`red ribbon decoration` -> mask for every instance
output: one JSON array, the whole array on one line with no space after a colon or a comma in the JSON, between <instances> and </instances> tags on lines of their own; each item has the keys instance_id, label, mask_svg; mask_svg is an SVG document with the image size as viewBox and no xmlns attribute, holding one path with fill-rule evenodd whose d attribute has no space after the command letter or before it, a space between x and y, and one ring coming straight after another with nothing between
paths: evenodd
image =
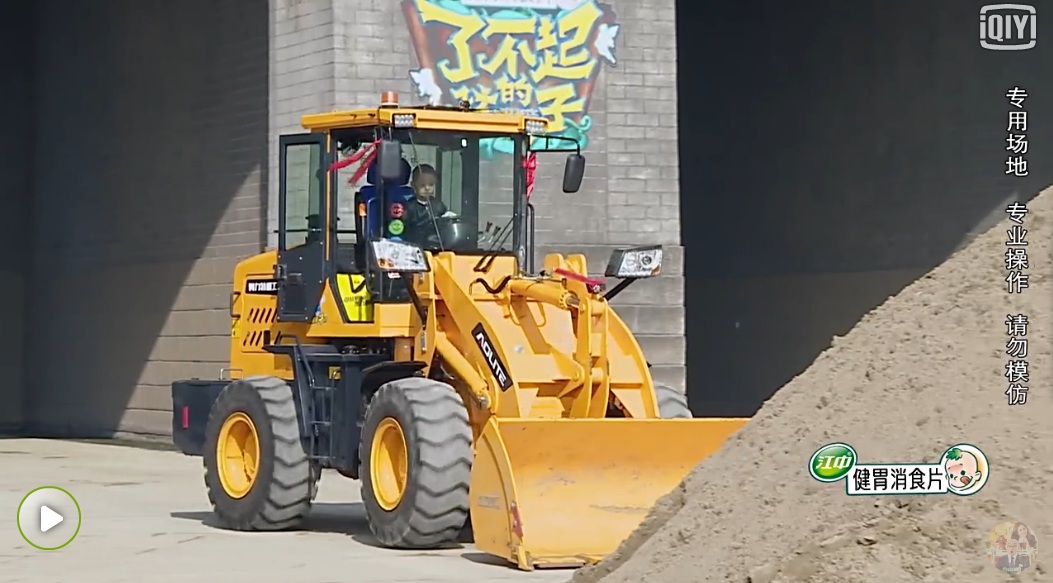
<instances>
[{"instance_id":1,"label":"red ribbon decoration","mask_svg":"<svg viewBox=\"0 0 1053 583\"><path fill-rule=\"evenodd\" d=\"M350 156L331 165L328 170L330 172L336 172L353 164L362 159L362 163L349 180L347 184L355 184L364 176L375 159L377 154L377 147L379 140L370 143L366 143Z\"/></svg>"},{"instance_id":2,"label":"red ribbon decoration","mask_svg":"<svg viewBox=\"0 0 1053 583\"><path fill-rule=\"evenodd\" d=\"M536 152L531 152L523 156L523 166L526 172L526 192L527 200L529 200L533 192L535 180L535 175L537 167L537 159Z\"/></svg>"}]
</instances>

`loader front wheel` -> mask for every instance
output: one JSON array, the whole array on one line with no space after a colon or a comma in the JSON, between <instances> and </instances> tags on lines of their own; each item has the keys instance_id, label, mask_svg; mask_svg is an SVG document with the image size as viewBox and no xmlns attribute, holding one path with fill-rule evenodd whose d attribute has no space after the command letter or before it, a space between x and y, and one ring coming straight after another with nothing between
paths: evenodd
<instances>
[{"instance_id":1,"label":"loader front wheel","mask_svg":"<svg viewBox=\"0 0 1053 583\"><path fill-rule=\"evenodd\" d=\"M298 526L310 508L316 486L316 475L303 448L296 408L291 389L285 381L274 377L260 376L235 380L223 390L213 406L206 428L204 459L206 489L215 513L226 528L243 531L269 531L289 529Z\"/></svg>"},{"instance_id":2,"label":"loader front wheel","mask_svg":"<svg viewBox=\"0 0 1053 583\"><path fill-rule=\"evenodd\" d=\"M455 542L467 518L472 457L472 435L464 402L458 393L448 384L426 378L412 377L383 384L367 406L360 447L362 498L371 531L380 543L391 548L418 549L438 548Z\"/></svg>"},{"instance_id":3,"label":"loader front wheel","mask_svg":"<svg viewBox=\"0 0 1053 583\"><path fill-rule=\"evenodd\" d=\"M671 387L659 384L654 384L655 394L660 418L665 419L677 419L679 418L690 419L694 417L688 405L686 395Z\"/></svg>"}]
</instances>

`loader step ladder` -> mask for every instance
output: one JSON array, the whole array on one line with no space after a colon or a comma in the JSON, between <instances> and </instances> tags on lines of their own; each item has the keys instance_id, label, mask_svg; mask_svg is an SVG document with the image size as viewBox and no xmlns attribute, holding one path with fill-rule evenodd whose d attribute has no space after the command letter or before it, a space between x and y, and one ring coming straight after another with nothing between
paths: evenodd
<instances>
[{"instance_id":1,"label":"loader step ladder","mask_svg":"<svg viewBox=\"0 0 1053 583\"><path fill-rule=\"evenodd\" d=\"M342 357L331 346L307 346L300 344L297 338L292 350L301 410L300 414L301 432L307 442L305 446L309 458L325 467L330 466L332 455L332 412L333 408L334 382L327 373L328 368L324 366L327 356ZM326 384L318 384L317 379L319 375L326 380Z\"/></svg>"},{"instance_id":2,"label":"loader step ladder","mask_svg":"<svg viewBox=\"0 0 1053 583\"><path fill-rule=\"evenodd\" d=\"M324 468L343 468L356 467L363 409L361 398L361 387L365 369L386 361L384 354L355 354L339 352L336 347L325 345L304 345L294 338L292 342L284 344L277 343L266 348L270 352L288 355L292 359L295 373L295 395L299 405L299 424L304 447L310 460ZM339 378L329 373L335 369L339 371Z\"/></svg>"}]
</instances>

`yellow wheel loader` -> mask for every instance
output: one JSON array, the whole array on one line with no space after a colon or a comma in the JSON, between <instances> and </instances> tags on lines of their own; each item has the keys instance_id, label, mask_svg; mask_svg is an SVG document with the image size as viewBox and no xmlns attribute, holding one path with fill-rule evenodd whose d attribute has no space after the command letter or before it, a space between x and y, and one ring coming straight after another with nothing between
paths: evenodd
<instances>
[{"instance_id":1,"label":"yellow wheel loader","mask_svg":"<svg viewBox=\"0 0 1053 583\"><path fill-rule=\"evenodd\" d=\"M172 385L174 441L185 454L203 457L208 498L223 525L235 530L262 531L296 528L309 511L324 468L361 481L362 498L371 531L383 546L421 550L449 545L469 525L478 549L528 569L589 564L612 552L644 518L650 507L747 420L743 419L693 419L682 394L654 382L637 340L607 301L634 280L658 275L662 262L661 246L616 250L605 275L622 281L607 290L606 280L589 277L584 255L548 254L535 270L533 252L534 211L528 199L537 152L565 152L564 192L578 191L586 163L574 139L546 135L546 119L456 107L400 107L394 94L385 94L379 107L303 116L306 133L279 137L277 248L240 262L230 297L230 364L213 380L181 380Z\"/></svg>"}]
</instances>

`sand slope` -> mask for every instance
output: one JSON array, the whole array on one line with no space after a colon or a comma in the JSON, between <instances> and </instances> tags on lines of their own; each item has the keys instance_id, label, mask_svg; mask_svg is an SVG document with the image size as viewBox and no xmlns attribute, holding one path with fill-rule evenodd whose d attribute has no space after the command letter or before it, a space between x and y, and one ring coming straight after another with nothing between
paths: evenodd
<instances>
[{"instance_id":1,"label":"sand slope","mask_svg":"<svg viewBox=\"0 0 1053 583\"><path fill-rule=\"evenodd\" d=\"M1008 295L1003 284L1007 220L872 312L819 357L810 368L779 391L723 449L696 468L679 489L662 500L643 527L602 564L575 572L573 583L695 583L727 581L760 583L802 581L825 583L925 581L984 582L1013 580L988 564L983 546L987 531L1003 520L1024 520L1038 533L1039 563L1016 581L1053 581L1053 364L1053 187L1029 203L1028 218L1031 287L1021 295ZM810 454L820 445L840 440L854 445L862 461L936 461L949 444L962 441L978 445L989 457L993 469L986 487L976 496L848 498L842 484L828 485L813 481L805 471ZM1005 318L1009 312L1029 315L1031 393L1026 406L1008 407L1005 394Z\"/></svg>"}]
</instances>

